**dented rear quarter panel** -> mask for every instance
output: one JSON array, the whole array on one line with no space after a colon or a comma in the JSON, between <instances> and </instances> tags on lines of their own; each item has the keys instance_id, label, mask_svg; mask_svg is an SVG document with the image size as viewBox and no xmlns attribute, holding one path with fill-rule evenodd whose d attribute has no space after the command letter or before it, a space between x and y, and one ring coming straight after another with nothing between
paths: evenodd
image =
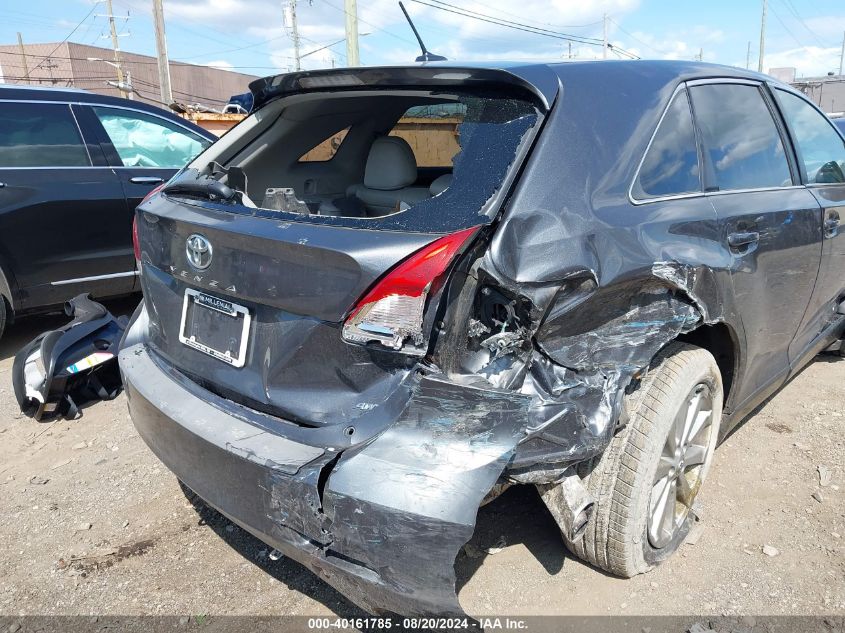
<instances>
[{"instance_id":1,"label":"dented rear quarter panel","mask_svg":"<svg viewBox=\"0 0 845 633\"><path fill-rule=\"evenodd\" d=\"M530 299L544 319L533 332L534 355L525 390L535 397L534 415L513 466L517 469L543 462L584 458L603 450L621 413L621 393L664 345L700 325L722 323L730 329L737 356L736 380L741 382L745 333L735 302L731 274L738 262L725 243L715 209L707 196L633 204L627 193L651 137L674 91L687 77L671 67L646 66L641 73L610 64L597 82L587 65L559 66L563 91L549 117L482 262L481 269L507 288ZM614 86L613 96L604 98L608 85ZM575 440L581 450L565 450ZM553 444L537 444L537 438L549 439Z\"/></svg>"}]
</instances>

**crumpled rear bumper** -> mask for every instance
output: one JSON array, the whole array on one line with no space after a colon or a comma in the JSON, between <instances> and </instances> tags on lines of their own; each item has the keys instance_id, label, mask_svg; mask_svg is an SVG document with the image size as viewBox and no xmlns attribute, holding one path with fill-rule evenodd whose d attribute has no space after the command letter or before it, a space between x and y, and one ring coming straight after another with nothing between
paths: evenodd
<instances>
[{"instance_id":1,"label":"crumpled rear bumper","mask_svg":"<svg viewBox=\"0 0 845 633\"><path fill-rule=\"evenodd\" d=\"M339 451L297 442L252 423L235 404L209 393L159 362L144 341L123 348L119 361L133 421L148 446L182 481L210 505L266 543L304 565L367 612L409 615L463 614L455 593L454 561L461 547L473 534L478 506L502 473L519 440L528 400L516 394L456 384L437 377L417 377L410 402L397 421L370 442Z\"/></svg>"}]
</instances>

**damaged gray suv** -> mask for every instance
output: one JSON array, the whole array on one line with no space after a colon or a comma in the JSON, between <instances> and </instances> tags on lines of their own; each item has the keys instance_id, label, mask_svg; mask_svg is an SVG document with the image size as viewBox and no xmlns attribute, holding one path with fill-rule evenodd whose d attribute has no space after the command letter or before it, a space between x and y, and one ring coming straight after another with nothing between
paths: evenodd
<instances>
[{"instance_id":1,"label":"damaged gray suv","mask_svg":"<svg viewBox=\"0 0 845 633\"><path fill-rule=\"evenodd\" d=\"M304 72L270 77L251 84L256 110L138 207L134 236L144 298L121 345L120 363L134 424L153 451L190 489L237 524L306 567L370 613L462 614L455 592L454 559L474 531L478 507L512 484L535 485L561 529L567 548L592 565L625 578L647 571L669 557L686 538L717 442L821 350L837 348L845 320L845 237L838 226L845 211L845 139L804 95L763 75L700 63L638 61L490 66L444 64Z\"/></svg>"}]
</instances>

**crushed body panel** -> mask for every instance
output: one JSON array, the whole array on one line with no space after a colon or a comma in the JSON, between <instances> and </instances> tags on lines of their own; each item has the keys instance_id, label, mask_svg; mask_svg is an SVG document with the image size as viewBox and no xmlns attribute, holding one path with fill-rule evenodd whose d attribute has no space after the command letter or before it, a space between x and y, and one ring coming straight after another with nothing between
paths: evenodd
<instances>
[{"instance_id":1,"label":"crushed body panel","mask_svg":"<svg viewBox=\"0 0 845 633\"><path fill-rule=\"evenodd\" d=\"M313 570L367 611L410 614L463 613L455 595L454 559L474 531L477 509L494 486L510 460L521 435L520 425L529 405L527 397L474 384L461 384L437 375L422 375L411 381L408 404L395 422L373 441L359 444L344 451L302 443L258 428L215 407L215 396L195 387L185 402L184 378L159 366L147 344L136 342L121 351L121 368L129 397L130 411L140 434L158 456L194 492L249 531Z\"/></svg>"}]
</instances>

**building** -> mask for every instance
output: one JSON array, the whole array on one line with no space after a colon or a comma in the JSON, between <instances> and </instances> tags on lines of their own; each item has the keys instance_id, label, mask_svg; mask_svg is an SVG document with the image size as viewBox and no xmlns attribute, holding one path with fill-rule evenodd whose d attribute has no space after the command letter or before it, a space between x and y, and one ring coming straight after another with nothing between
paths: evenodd
<instances>
[{"instance_id":1,"label":"building","mask_svg":"<svg viewBox=\"0 0 845 633\"><path fill-rule=\"evenodd\" d=\"M67 42L61 43L25 44L22 51L18 45L0 45L0 83L30 83L35 85L82 88L101 94L123 96L117 88L108 85L108 81L117 82L117 69L102 60L115 61L112 49ZM174 101L189 104L197 103L216 109L223 108L231 95L247 92L249 82L255 80L255 76L204 66L170 61L171 84ZM122 69L130 74L135 98L161 106L157 61L155 57L122 52Z\"/></svg>"},{"instance_id":2,"label":"building","mask_svg":"<svg viewBox=\"0 0 845 633\"><path fill-rule=\"evenodd\" d=\"M796 68L792 67L770 68L768 74L783 82L788 83L811 99L822 110L828 114L845 114L845 75L838 75L831 73L826 76L818 77L800 78L796 79Z\"/></svg>"},{"instance_id":3,"label":"building","mask_svg":"<svg viewBox=\"0 0 845 633\"><path fill-rule=\"evenodd\" d=\"M830 75L825 77L807 78L802 78L792 82L792 86L804 93L826 113L831 114L840 114L845 113L845 75Z\"/></svg>"}]
</instances>

